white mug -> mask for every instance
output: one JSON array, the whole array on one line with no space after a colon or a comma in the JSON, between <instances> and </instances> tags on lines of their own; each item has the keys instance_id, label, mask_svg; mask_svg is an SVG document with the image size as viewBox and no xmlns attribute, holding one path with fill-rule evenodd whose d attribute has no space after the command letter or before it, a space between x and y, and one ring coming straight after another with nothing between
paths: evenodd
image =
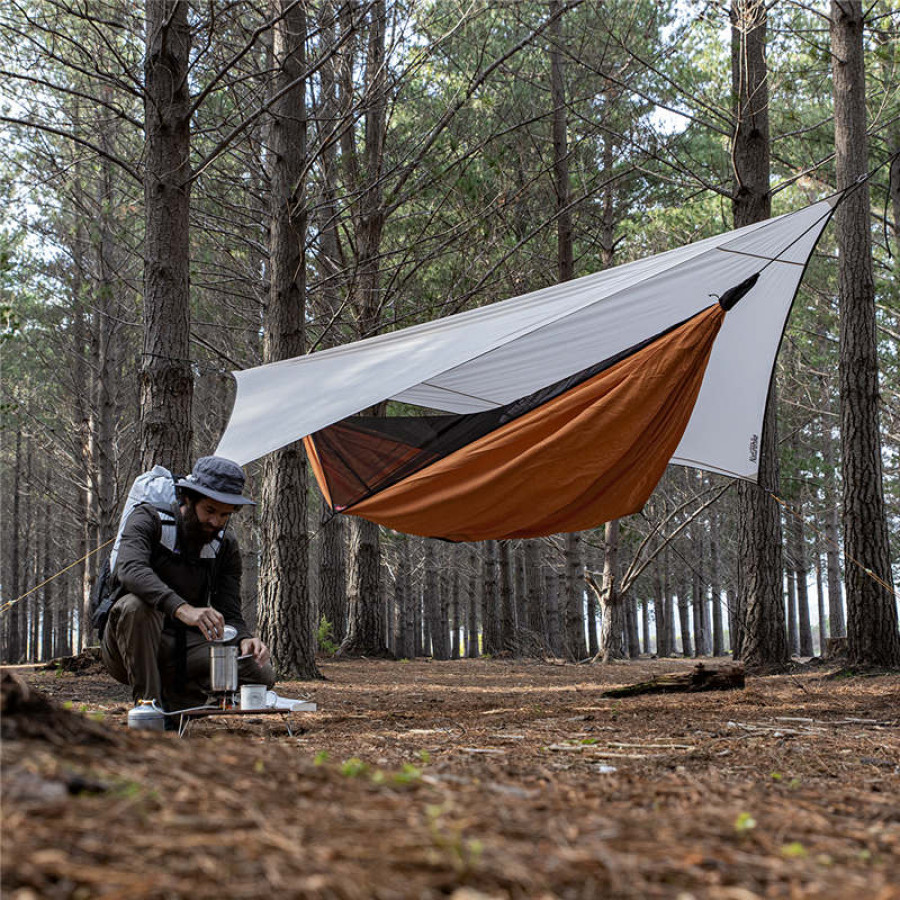
<instances>
[{"instance_id":1,"label":"white mug","mask_svg":"<svg viewBox=\"0 0 900 900\"><path fill-rule=\"evenodd\" d=\"M267 705L267 686L264 684L243 684L240 689L240 703L241 709L264 709Z\"/></svg>"}]
</instances>

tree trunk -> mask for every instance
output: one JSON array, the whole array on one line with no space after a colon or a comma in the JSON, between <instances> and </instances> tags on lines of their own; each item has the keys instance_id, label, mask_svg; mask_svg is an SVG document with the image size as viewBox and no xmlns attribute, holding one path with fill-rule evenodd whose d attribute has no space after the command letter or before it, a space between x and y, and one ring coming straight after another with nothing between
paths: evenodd
<instances>
[{"instance_id":1,"label":"tree trunk","mask_svg":"<svg viewBox=\"0 0 900 900\"><path fill-rule=\"evenodd\" d=\"M846 622L844 613L843 590L840 569L840 503L834 475L836 464L834 456L834 439L828 418L825 418L822 433L824 480L826 554L830 637L846 637Z\"/></svg>"},{"instance_id":2,"label":"tree trunk","mask_svg":"<svg viewBox=\"0 0 900 900\"><path fill-rule=\"evenodd\" d=\"M386 215L383 200L384 147L386 130L388 76L385 62L386 8L384 0L373 0L368 17L369 32L365 63L365 98L363 160L357 158L356 141L352 122L357 116L352 64L343 68L341 81L342 111L348 118L348 127L342 131L344 164L350 172L351 189L358 197L353 218L356 255L356 271L350 297L359 339L375 335L380 328L381 292L381 244ZM350 554L350 616L349 631L341 652L356 655L385 655L384 629L375 625L383 626L379 591L380 557L379 530L377 525L354 516L351 527ZM364 621L354 623L354 617L359 617Z\"/></svg>"},{"instance_id":3,"label":"tree trunk","mask_svg":"<svg viewBox=\"0 0 900 900\"><path fill-rule=\"evenodd\" d=\"M525 601L526 627L531 634L530 647L546 646L542 599L543 583L540 558L541 542L536 539L523 541L523 564L525 587Z\"/></svg>"},{"instance_id":4,"label":"tree trunk","mask_svg":"<svg viewBox=\"0 0 900 900\"><path fill-rule=\"evenodd\" d=\"M769 392L759 449L759 487L743 481L738 484L739 526L739 553L738 606L740 617L740 641L735 650L749 666L784 667L790 660L785 632L782 587L782 537L779 507L769 492L778 490L776 397L774 379ZM765 57L767 18L764 0L737 0L732 5L732 76L735 123L733 147L734 181L733 210L735 228L768 219L770 215L770 162L767 70Z\"/></svg>"},{"instance_id":5,"label":"tree trunk","mask_svg":"<svg viewBox=\"0 0 900 900\"><path fill-rule=\"evenodd\" d=\"M12 514L7 533L10 544L10 600L17 600L23 592L22 587L20 545L21 525L22 459L22 432L19 428L16 433L14 469L12 487ZM15 665L22 660L22 648L20 640L20 627L21 611L19 602L9 608L6 617L6 645L3 658L6 663Z\"/></svg>"},{"instance_id":6,"label":"tree trunk","mask_svg":"<svg viewBox=\"0 0 900 900\"><path fill-rule=\"evenodd\" d=\"M271 156L271 201L269 265L270 285L268 304L265 314L264 361L270 363L298 356L305 352L305 244L308 218L303 180L307 159L307 129L305 67L306 18L303 6L284 0L276 0L276 10L281 16L274 29L272 94L279 97L271 106L272 121L269 136ZM307 477L305 459L300 445L295 443L268 455L264 461L261 512L262 539L258 620L261 638L269 646L277 670L286 677L307 679L321 677L315 661L317 627L308 582Z\"/></svg>"},{"instance_id":7,"label":"tree trunk","mask_svg":"<svg viewBox=\"0 0 900 900\"><path fill-rule=\"evenodd\" d=\"M391 656L385 645L385 627L380 590L380 552L378 538L378 526L353 516L350 520L350 556L354 563L351 567L348 587L349 615L348 633L340 649L341 656L359 656L363 655L380 657Z\"/></svg>"},{"instance_id":8,"label":"tree trunk","mask_svg":"<svg viewBox=\"0 0 900 900\"><path fill-rule=\"evenodd\" d=\"M666 590L663 578L663 568L661 560L661 554L657 553L654 562L654 572L653 581L655 594L654 599L654 613L656 624L656 656L661 657L670 655L671 651L670 637L671 633L669 626Z\"/></svg>"},{"instance_id":9,"label":"tree trunk","mask_svg":"<svg viewBox=\"0 0 900 900\"><path fill-rule=\"evenodd\" d=\"M714 657L722 656L725 651L722 606L722 589L720 577L720 550L718 537L721 519L717 508L713 507L710 512L710 541L709 545L712 616L712 653Z\"/></svg>"},{"instance_id":10,"label":"tree trunk","mask_svg":"<svg viewBox=\"0 0 900 900\"><path fill-rule=\"evenodd\" d=\"M476 658L480 655L478 637L478 585L479 559L475 544L469 543L467 550L467 607L466 658Z\"/></svg>"},{"instance_id":11,"label":"tree trunk","mask_svg":"<svg viewBox=\"0 0 900 900\"><path fill-rule=\"evenodd\" d=\"M822 558L821 548L818 545L816 549L815 562L817 591L818 625L818 635L819 639L818 650L818 655L822 657L826 644L827 637L826 620L826 611L824 597L824 584Z\"/></svg>"},{"instance_id":12,"label":"tree trunk","mask_svg":"<svg viewBox=\"0 0 900 900\"><path fill-rule=\"evenodd\" d=\"M424 559L423 563L424 579L423 611L427 624L427 632L430 637L430 648L426 646L426 652L430 652L434 658L441 658L442 648L440 637L442 630L440 626L440 592L437 550L436 542L427 538L424 542Z\"/></svg>"},{"instance_id":13,"label":"tree trunk","mask_svg":"<svg viewBox=\"0 0 900 900\"><path fill-rule=\"evenodd\" d=\"M499 585L499 638L501 650L505 652L512 652L515 647L515 636L516 630L514 612L513 581L511 566L510 541L497 541L498 551Z\"/></svg>"},{"instance_id":14,"label":"tree trunk","mask_svg":"<svg viewBox=\"0 0 900 900\"><path fill-rule=\"evenodd\" d=\"M330 623L335 643L340 645L347 634L347 584L345 558L345 517L331 514L323 497L322 502L323 517L327 516L328 520L321 525L319 535L319 590L320 614Z\"/></svg>"},{"instance_id":15,"label":"tree trunk","mask_svg":"<svg viewBox=\"0 0 900 900\"><path fill-rule=\"evenodd\" d=\"M799 656L808 657L814 656L808 591L807 587L808 569L805 537L802 516L802 505L798 504L797 515L792 516L793 545L792 553L796 578L797 600L799 632Z\"/></svg>"},{"instance_id":16,"label":"tree trunk","mask_svg":"<svg viewBox=\"0 0 900 900\"><path fill-rule=\"evenodd\" d=\"M786 589L785 593L788 642L791 656L799 656L799 636L797 610L797 596L795 571L791 565L785 573Z\"/></svg>"},{"instance_id":17,"label":"tree trunk","mask_svg":"<svg viewBox=\"0 0 900 900\"><path fill-rule=\"evenodd\" d=\"M587 655L584 626L584 612L581 546L581 536L577 533L565 534L564 553L564 574L565 580L564 603L565 631L565 658L571 661L583 660Z\"/></svg>"},{"instance_id":18,"label":"tree trunk","mask_svg":"<svg viewBox=\"0 0 900 900\"><path fill-rule=\"evenodd\" d=\"M503 645L500 630L500 604L498 588L497 549L497 541L489 540L484 543L482 563L482 614L483 626L482 649L485 654L495 655L503 649Z\"/></svg>"},{"instance_id":19,"label":"tree trunk","mask_svg":"<svg viewBox=\"0 0 900 900\"><path fill-rule=\"evenodd\" d=\"M691 630L689 584L686 574L682 571L680 582L680 589L678 597L679 624L681 633L682 655L687 658L693 655L693 644Z\"/></svg>"},{"instance_id":20,"label":"tree trunk","mask_svg":"<svg viewBox=\"0 0 900 900\"><path fill-rule=\"evenodd\" d=\"M188 75L191 39L187 0L145 0L146 36L144 120L145 124L144 331L141 383L141 465L145 470L160 462L177 472L189 472L191 453L193 380L190 361L189 232L190 174L190 87Z\"/></svg>"},{"instance_id":21,"label":"tree trunk","mask_svg":"<svg viewBox=\"0 0 900 900\"><path fill-rule=\"evenodd\" d=\"M606 523L604 536L605 544L602 589L586 575L585 580L592 589L599 603L602 617L598 650L604 662L624 658L626 654L625 636L625 600L618 592L618 560L620 524L618 519Z\"/></svg>"},{"instance_id":22,"label":"tree trunk","mask_svg":"<svg viewBox=\"0 0 900 900\"><path fill-rule=\"evenodd\" d=\"M868 182L864 182L845 195L836 213L839 254L840 296L840 379L843 493L842 512L846 565L848 657L852 665L900 666L900 635L893 587L883 495L881 442L879 428L879 390ZM867 171L866 99L863 48L864 15L861 0L832 0L830 15L832 57L837 185L839 190L852 186Z\"/></svg>"},{"instance_id":23,"label":"tree trunk","mask_svg":"<svg viewBox=\"0 0 900 900\"><path fill-rule=\"evenodd\" d=\"M554 657L560 657L562 653L562 643L559 608L560 581L557 573L552 566L548 565L545 569L544 584L544 595L546 599L547 639L550 652Z\"/></svg>"},{"instance_id":24,"label":"tree trunk","mask_svg":"<svg viewBox=\"0 0 900 900\"><path fill-rule=\"evenodd\" d=\"M461 656L461 644L460 635L462 624L460 594L459 561L458 546L454 545L449 551L448 556L449 570L447 574L447 579L449 583L449 607L451 634L450 658L454 660L459 660Z\"/></svg>"}]
</instances>

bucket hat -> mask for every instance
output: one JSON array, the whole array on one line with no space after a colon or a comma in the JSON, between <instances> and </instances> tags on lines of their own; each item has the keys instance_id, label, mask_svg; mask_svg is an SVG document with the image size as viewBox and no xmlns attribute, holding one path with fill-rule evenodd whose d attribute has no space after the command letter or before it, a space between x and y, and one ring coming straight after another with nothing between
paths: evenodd
<instances>
[{"instance_id":1,"label":"bucket hat","mask_svg":"<svg viewBox=\"0 0 900 900\"><path fill-rule=\"evenodd\" d=\"M234 505L255 505L255 502L242 496L245 482L244 472L238 464L222 457L206 456L197 460L190 475L180 479L176 483L178 487L188 489L222 503Z\"/></svg>"}]
</instances>

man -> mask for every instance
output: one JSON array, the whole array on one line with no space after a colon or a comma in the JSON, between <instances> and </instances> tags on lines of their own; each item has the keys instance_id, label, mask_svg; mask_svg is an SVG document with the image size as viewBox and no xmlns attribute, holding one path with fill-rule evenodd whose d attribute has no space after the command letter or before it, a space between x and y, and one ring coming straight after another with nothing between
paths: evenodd
<instances>
[{"instance_id":1,"label":"man","mask_svg":"<svg viewBox=\"0 0 900 900\"><path fill-rule=\"evenodd\" d=\"M162 522L155 508L144 503L133 508L122 533L112 587L117 601L111 609L101 644L102 659L109 673L118 681L131 687L134 700L154 699L171 711L203 704L209 689L209 642L223 638L225 625L235 626L240 649L239 682L275 685L267 647L250 633L243 619L240 600L241 560L237 539L225 529L232 514L241 506L255 504L242 495L245 480L243 470L235 462L212 455L198 459L190 476L176 482L179 492L174 549L170 550L161 542Z\"/></svg>"}]
</instances>

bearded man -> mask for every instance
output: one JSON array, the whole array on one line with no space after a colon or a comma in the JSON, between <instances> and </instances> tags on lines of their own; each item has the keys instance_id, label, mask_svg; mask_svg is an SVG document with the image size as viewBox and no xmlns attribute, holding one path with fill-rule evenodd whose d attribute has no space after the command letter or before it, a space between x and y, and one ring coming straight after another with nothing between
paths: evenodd
<instances>
[{"instance_id":1,"label":"bearded man","mask_svg":"<svg viewBox=\"0 0 900 900\"><path fill-rule=\"evenodd\" d=\"M240 650L239 683L275 685L267 647L247 627L241 612L241 556L237 540L227 527L230 518L240 506L255 505L242 495L246 477L238 464L218 456L198 458L191 475L176 482L178 492L173 549L163 543L161 516L151 504L138 504L129 516L121 536L112 589L115 600L101 642L101 657L109 673L118 681L131 687L134 701L155 699L165 710L173 711L203 704L209 692L209 642L223 639L226 625L234 626Z\"/></svg>"}]
</instances>

